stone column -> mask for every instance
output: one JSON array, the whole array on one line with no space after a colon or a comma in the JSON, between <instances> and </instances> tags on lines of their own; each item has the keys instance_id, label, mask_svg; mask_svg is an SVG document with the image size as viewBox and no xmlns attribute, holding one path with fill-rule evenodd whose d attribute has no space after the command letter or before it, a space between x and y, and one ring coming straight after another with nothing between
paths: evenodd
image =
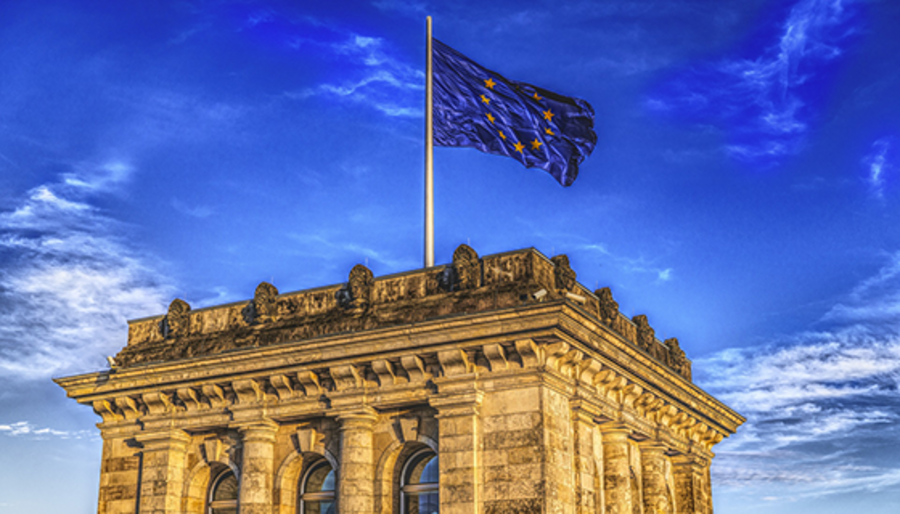
<instances>
[{"instance_id":1,"label":"stone column","mask_svg":"<svg viewBox=\"0 0 900 514\"><path fill-rule=\"evenodd\" d=\"M649 441L640 445L642 473L642 481L644 508L644 514L673 514L674 510L667 488L665 447L657 443Z\"/></svg>"},{"instance_id":2,"label":"stone column","mask_svg":"<svg viewBox=\"0 0 900 514\"><path fill-rule=\"evenodd\" d=\"M482 442L479 409L484 395L480 390L431 398L430 404L439 412L436 416L439 426L439 458L440 484L439 489L441 514L470 514L474 512L482 512L482 482L481 473Z\"/></svg>"},{"instance_id":3,"label":"stone column","mask_svg":"<svg viewBox=\"0 0 900 514\"><path fill-rule=\"evenodd\" d=\"M274 458L275 438L278 426L275 422L264 421L239 427L242 438L240 486L239 490L239 513L244 514L271 514L273 506L274 472Z\"/></svg>"},{"instance_id":4,"label":"stone column","mask_svg":"<svg viewBox=\"0 0 900 514\"><path fill-rule=\"evenodd\" d=\"M628 440L631 430L624 425L601 425L604 470L603 483L606 514L629 514L633 512L633 498L631 480L631 471Z\"/></svg>"},{"instance_id":5,"label":"stone column","mask_svg":"<svg viewBox=\"0 0 900 514\"><path fill-rule=\"evenodd\" d=\"M163 432L138 434L134 439L142 445L139 493L139 514L173 514L181 512L181 498L184 485L187 446L191 437L181 429Z\"/></svg>"},{"instance_id":6,"label":"stone column","mask_svg":"<svg viewBox=\"0 0 900 514\"><path fill-rule=\"evenodd\" d=\"M600 472L596 469L597 451L595 437L598 430L593 415L580 408L574 408L572 414L574 438L574 459L576 510L576 514L593 514L599 511L597 500L599 491L595 491L595 475Z\"/></svg>"},{"instance_id":7,"label":"stone column","mask_svg":"<svg viewBox=\"0 0 900 514\"><path fill-rule=\"evenodd\" d=\"M367 407L338 415L341 436L340 447L340 467L337 471L338 484L337 511L343 514L372 514L374 507L374 486L373 427L377 419L376 410Z\"/></svg>"},{"instance_id":8,"label":"stone column","mask_svg":"<svg viewBox=\"0 0 900 514\"><path fill-rule=\"evenodd\" d=\"M675 483L676 509L676 514L712 514L712 505L709 478L709 460L703 457L695 455L682 455L673 458L674 479Z\"/></svg>"}]
</instances>

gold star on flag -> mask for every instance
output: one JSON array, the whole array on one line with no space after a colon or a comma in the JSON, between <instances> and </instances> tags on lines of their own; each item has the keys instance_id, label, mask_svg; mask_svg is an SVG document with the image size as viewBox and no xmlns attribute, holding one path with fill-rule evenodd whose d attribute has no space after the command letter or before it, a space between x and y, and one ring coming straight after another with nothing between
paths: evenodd
<instances>
[{"instance_id":1,"label":"gold star on flag","mask_svg":"<svg viewBox=\"0 0 900 514\"><path fill-rule=\"evenodd\" d=\"M486 116L489 121L493 124L495 120L491 113L487 113Z\"/></svg>"},{"instance_id":2,"label":"gold star on flag","mask_svg":"<svg viewBox=\"0 0 900 514\"><path fill-rule=\"evenodd\" d=\"M539 93L535 92L533 95L533 98L538 101L542 99L542 97L537 94Z\"/></svg>"},{"instance_id":3,"label":"gold star on flag","mask_svg":"<svg viewBox=\"0 0 900 514\"><path fill-rule=\"evenodd\" d=\"M496 85L496 82L493 81L492 78L487 78L489 79L484 80L486 87L490 89L493 89L494 85Z\"/></svg>"},{"instance_id":4,"label":"gold star on flag","mask_svg":"<svg viewBox=\"0 0 900 514\"><path fill-rule=\"evenodd\" d=\"M536 138L531 142L532 149L534 150L538 150L543 143L541 142Z\"/></svg>"},{"instance_id":5,"label":"gold star on flag","mask_svg":"<svg viewBox=\"0 0 900 514\"><path fill-rule=\"evenodd\" d=\"M520 142L516 142L514 146L516 151L523 153L524 145Z\"/></svg>"},{"instance_id":6,"label":"gold star on flag","mask_svg":"<svg viewBox=\"0 0 900 514\"><path fill-rule=\"evenodd\" d=\"M549 135L555 135L555 134L550 128L546 128L545 131L546 134Z\"/></svg>"},{"instance_id":7,"label":"gold star on flag","mask_svg":"<svg viewBox=\"0 0 900 514\"><path fill-rule=\"evenodd\" d=\"M549 121L552 121L552 117L555 115L550 111L550 109L543 111L544 118Z\"/></svg>"},{"instance_id":8,"label":"gold star on flag","mask_svg":"<svg viewBox=\"0 0 900 514\"><path fill-rule=\"evenodd\" d=\"M491 99L487 98L483 93L480 97L483 103L490 105L489 104L490 100Z\"/></svg>"},{"instance_id":9,"label":"gold star on flag","mask_svg":"<svg viewBox=\"0 0 900 514\"><path fill-rule=\"evenodd\" d=\"M504 131L499 131L499 134L501 138L505 140L508 137L502 132Z\"/></svg>"}]
</instances>

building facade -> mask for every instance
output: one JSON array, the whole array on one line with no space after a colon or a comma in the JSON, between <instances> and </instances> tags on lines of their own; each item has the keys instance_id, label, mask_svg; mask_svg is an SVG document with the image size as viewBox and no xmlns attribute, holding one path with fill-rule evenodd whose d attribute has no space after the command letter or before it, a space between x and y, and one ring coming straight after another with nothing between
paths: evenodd
<instances>
[{"instance_id":1,"label":"building facade","mask_svg":"<svg viewBox=\"0 0 900 514\"><path fill-rule=\"evenodd\" d=\"M464 244L455 251L452 264L376 278L361 264L351 269L347 283L282 295L269 283L261 283L251 301L194 310L182 300L173 301L166 315L129 322L128 343L107 371L56 379L69 396L100 414L103 450L98 512L104 514L140 513L231 514L431 514L508 513L707 514L713 512L709 469L713 446L745 420L691 383L691 364L675 339L657 340L646 316L623 317L608 287L592 293L578 283L565 255L549 259L532 249L481 257Z\"/></svg>"}]
</instances>

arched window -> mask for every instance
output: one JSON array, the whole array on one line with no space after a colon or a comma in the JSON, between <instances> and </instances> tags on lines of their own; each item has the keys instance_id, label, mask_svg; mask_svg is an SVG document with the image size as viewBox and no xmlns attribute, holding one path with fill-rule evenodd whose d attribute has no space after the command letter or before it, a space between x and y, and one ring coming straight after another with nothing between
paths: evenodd
<instances>
[{"instance_id":1,"label":"arched window","mask_svg":"<svg viewBox=\"0 0 900 514\"><path fill-rule=\"evenodd\" d=\"M238 489L239 485L234 473L230 470L226 470L218 475L210 489L207 514L237 514L238 510Z\"/></svg>"},{"instance_id":2,"label":"arched window","mask_svg":"<svg viewBox=\"0 0 900 514\"><path fill-rule=\"evenodd\" d=\"M328 461L323 459L317 463L311 466L304 476L301 484L299 505L301 514L335 514L335 473Z\"/></svg>"},{"instance_id":3,"label":"arched window","mask_svg":"<svg viewBox=\"0 0 900 514\"><path fill-rule=\"evenodd\" d=\"M410 456L405 465L401 477L401 496L402 514L439 514L439 462L438 455L430 449L424 449Z\"/></svg>"}]
</instances>

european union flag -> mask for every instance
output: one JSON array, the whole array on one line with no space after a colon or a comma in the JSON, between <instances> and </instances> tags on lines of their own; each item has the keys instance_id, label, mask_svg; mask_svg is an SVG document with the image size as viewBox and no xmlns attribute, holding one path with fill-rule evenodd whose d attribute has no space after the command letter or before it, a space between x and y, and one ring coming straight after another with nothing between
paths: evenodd
<instances>
[{"instance_id":1,"label":"european union flag","mask_svg":"<svg viewBox=\"0 0 900 514\"><path fill-rule=\"evenodd\" d=\"M481 66L439 41L433 38L433 81L434 144L440 146L474 147L484 152L512 157L528 167L537 167L548 171L563 186L570 186L577 176L580 163L592 152L597 138L593 128L594 111L587 101L563 96L525 83L513 81Z\"/></svg>"}]
</instances>

